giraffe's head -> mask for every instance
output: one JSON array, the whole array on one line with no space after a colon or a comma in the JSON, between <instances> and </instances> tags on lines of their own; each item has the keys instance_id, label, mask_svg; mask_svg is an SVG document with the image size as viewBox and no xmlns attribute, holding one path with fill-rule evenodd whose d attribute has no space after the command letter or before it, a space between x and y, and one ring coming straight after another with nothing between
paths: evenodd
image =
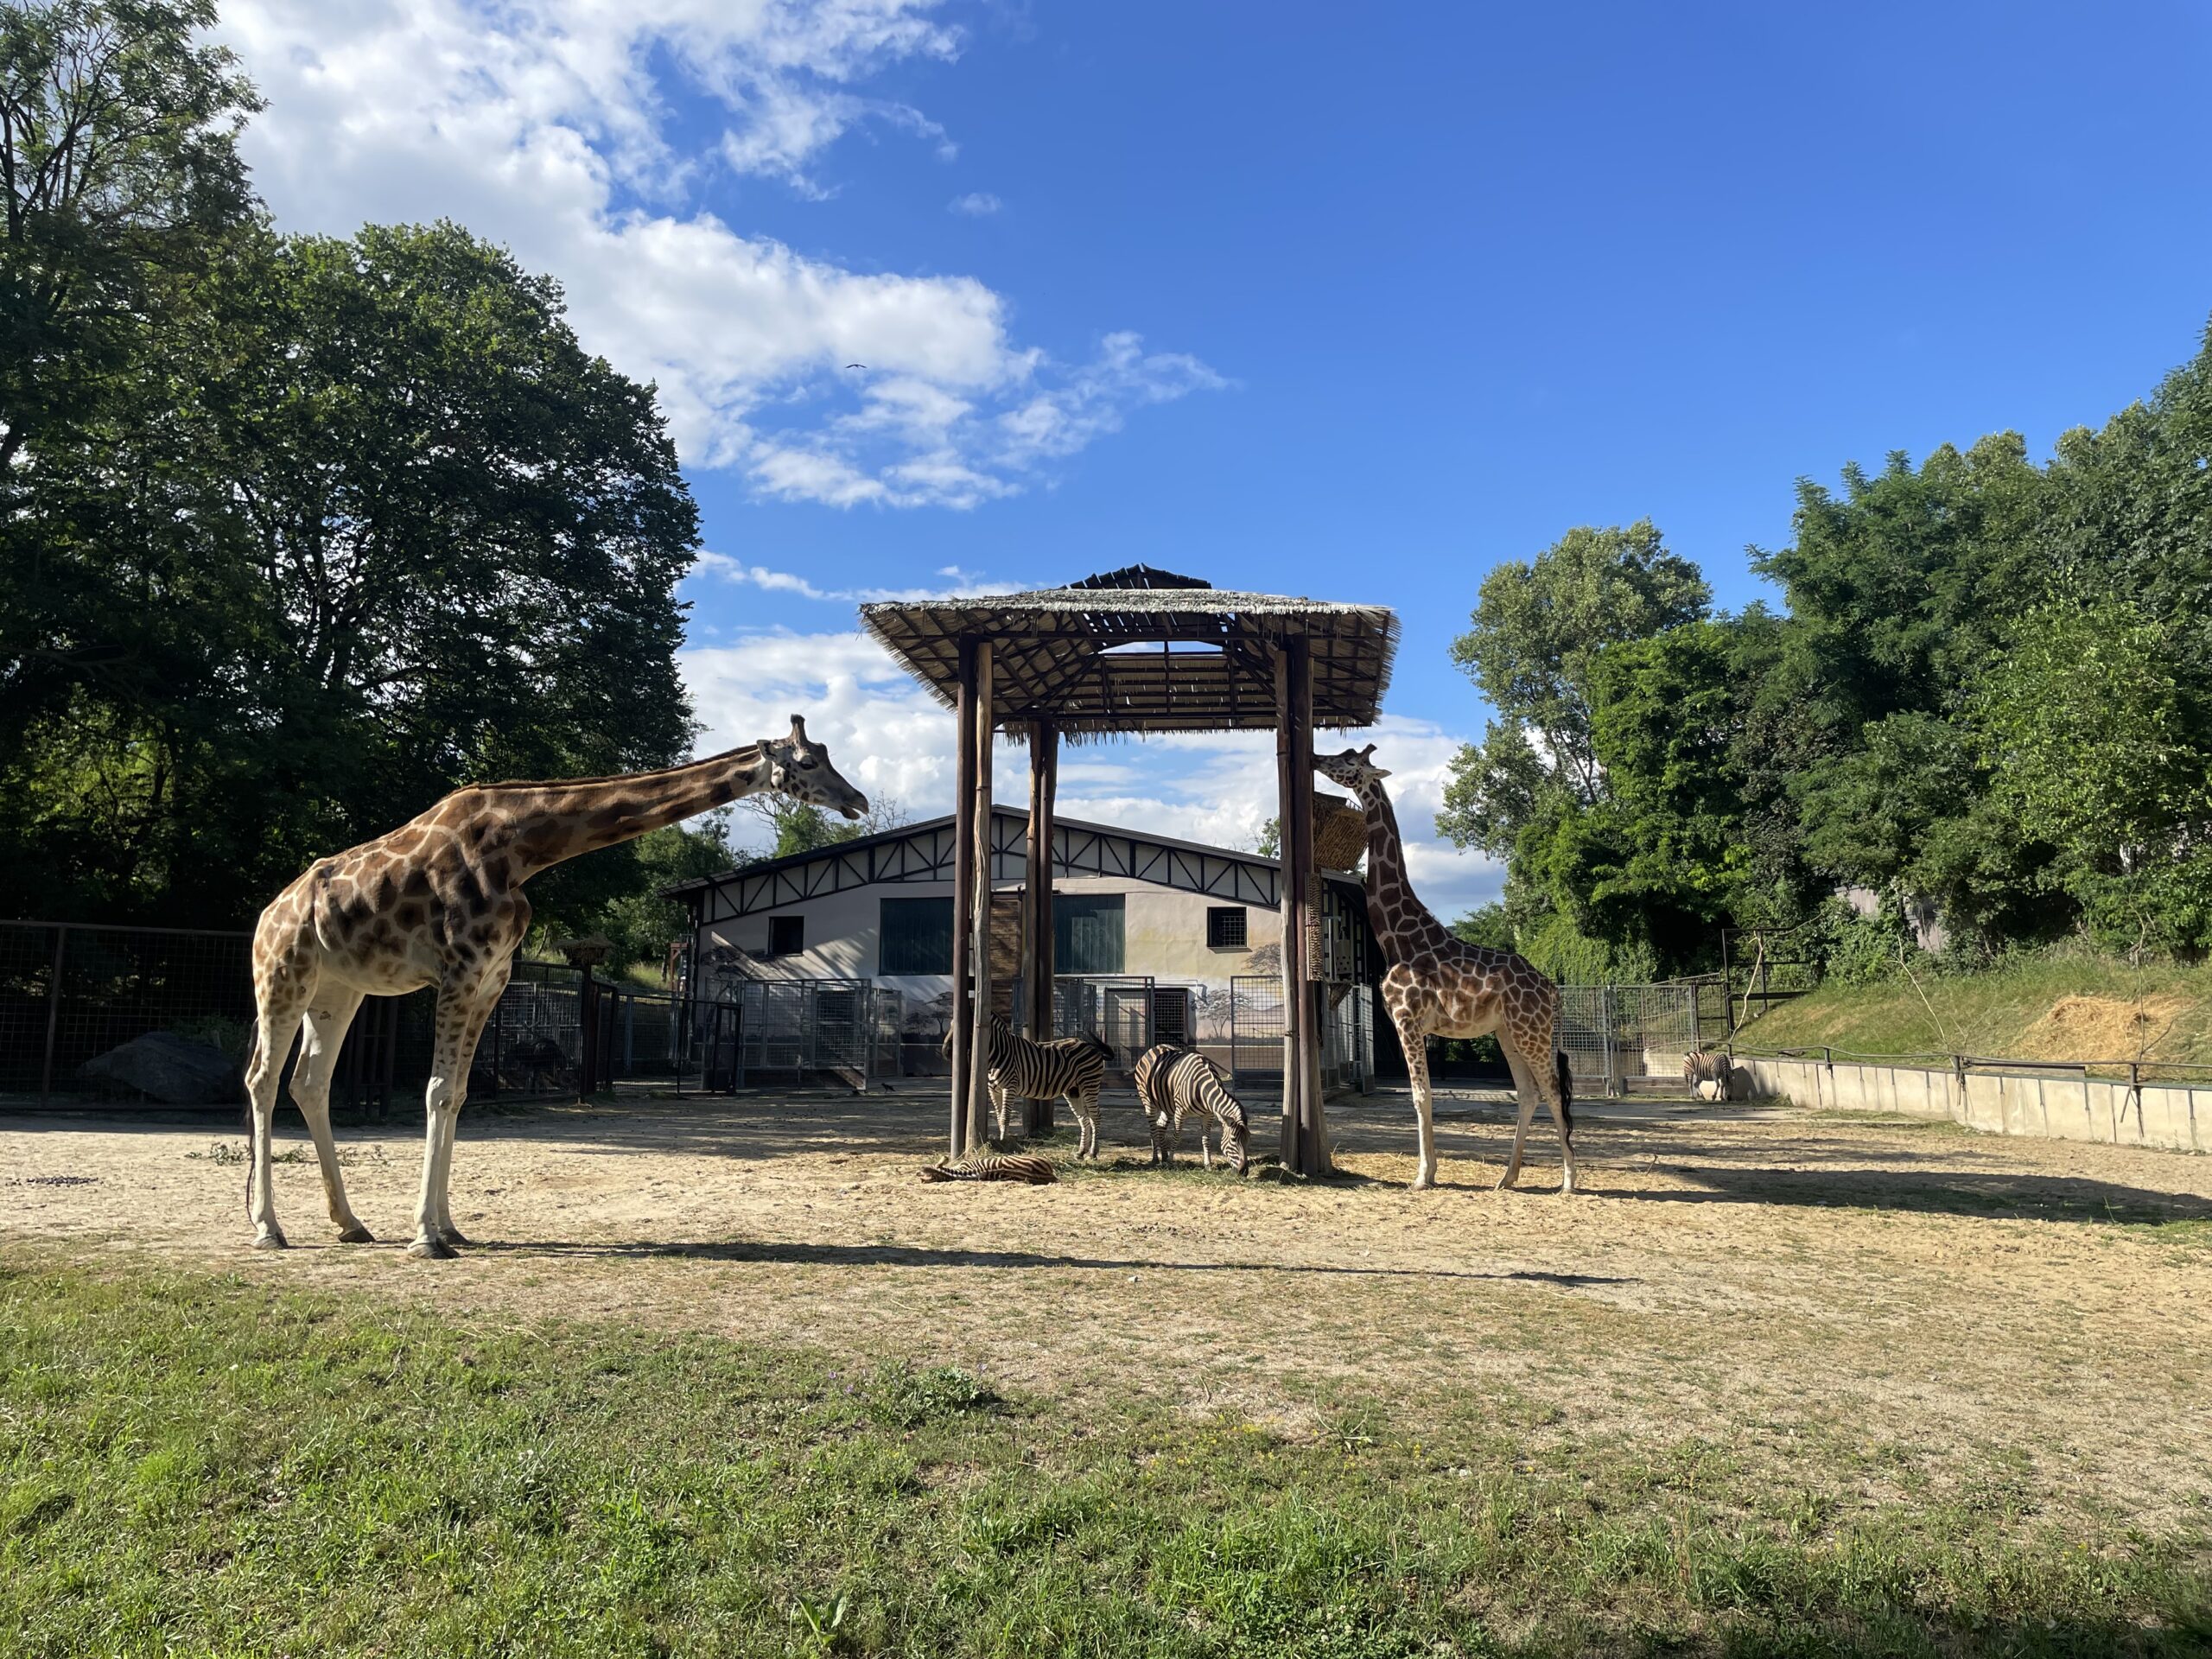
<instances>
[{"instance_id":1,"label":"giraffe's head","mask_svg":"<svg viewBox=\"0 0 2212 1659\"><path fill-rule=\"evenodd\" d=\"M807 736L802 715L791 715L791 729L788 738L764 740L759 746L768 766L764 787L804 803L840 812L848 819L859 820L869 807L866 796L837 774L823 745Z\"/></svg>"},{"instance_id":2,"label":"giraffe's head","mask_svg":"<svg viewBox=\"0 0 2212 1659\"><path fill-rule=\"evenodd\" d=\"M1375 746L1371 743L1360 749L1347 749L1337 754L1314 757L1315 768L1332 781L1351 790L1363 801L1373 788L1391 774L1371 761Z\"/></svg>"}]
</instances>

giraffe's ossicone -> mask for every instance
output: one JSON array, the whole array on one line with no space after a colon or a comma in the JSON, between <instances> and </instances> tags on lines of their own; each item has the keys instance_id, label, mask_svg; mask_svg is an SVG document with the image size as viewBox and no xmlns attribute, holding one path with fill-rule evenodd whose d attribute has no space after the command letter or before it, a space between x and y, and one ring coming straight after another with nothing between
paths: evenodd
<instances>
[{"instance_id":1,"label":"giraffe's ossicone","mask_svg":"<svg viewBox=\"0 0 2212 1659\"><path fill-rule=\"evenodd\" d=\"M775 792L857 819L868 805L793 715L790 733L677 767L611 777L490 784L458 789L393 832L313 864L264 911L255 929L252 969L257 1017L246 1077L252 1119L247 1192L257 1248L282 1248L286 1242L275 1216L270 1154L277 1082L297 1034L302 1047L290 1086L315 1147L331 1218L343 1243L372 1240L347 1202L329 1126L329 1090L338 1052L363 998L436 988L424 1165L411 1255L443 1259L465 1241L452 1222L448 1196L454 1133L480 1036L500 997L531 918L523 884L549 867L760 791Z\"/></svg>"},{"instance_id":2,"label":"giraffe's ossicone","mask_svg":"<svg viewBox=\"0 0 2212 1659\"><path fill-rule=\"evenodd\" d=\"M1471 944L1453 935L1418 900L1408 878L1400 831L1382 780L1390 774L1373 763L1373 744L1315 759L1316 769L1358 798L1368 825L1365 894L1371 928L1389 965L1379 991L1402 1042L1415 1101L1419 1147L1415 1188L1433 1185L1437 1167L1426 1043L1430 1037L1468 1039L1495 1033L1511 1071L1520 1107L1515 1135L1501 1188L1517 1182L1525 1139L1539 1098L1550 1109L1558 1128L1562 1162L1562 1192L1574 1191L1571 1073L1565 1055L1554 1047L1560 996L1554 982L1517 954Z\"/></svg>"}]
</instances>

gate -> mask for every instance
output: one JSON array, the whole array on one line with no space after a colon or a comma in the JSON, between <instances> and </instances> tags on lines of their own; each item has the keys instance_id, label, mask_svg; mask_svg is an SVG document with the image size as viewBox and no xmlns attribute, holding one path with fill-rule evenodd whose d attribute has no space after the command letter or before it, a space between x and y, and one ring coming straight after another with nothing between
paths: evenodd
<instances>
[{"instance_id":1,"label":"gate","mask_svg":"<svg viewBox=\"0 0 2212 1659\"><path fill-rule=\"evenodd\" d=\"M1229 982L1229 1059L1231 1074L1240 1087L1249 1077L1257 1085L1281 1080L1287 1020L1281 976L1236 976ZM1320 1077L1325 1090L1357 1090L1363 1094L1371 1084L1374 1067L1372 993L1366 985L1339 981L1319 982L1313 988L1319 993Z\"/></svg>"}]
</instances>

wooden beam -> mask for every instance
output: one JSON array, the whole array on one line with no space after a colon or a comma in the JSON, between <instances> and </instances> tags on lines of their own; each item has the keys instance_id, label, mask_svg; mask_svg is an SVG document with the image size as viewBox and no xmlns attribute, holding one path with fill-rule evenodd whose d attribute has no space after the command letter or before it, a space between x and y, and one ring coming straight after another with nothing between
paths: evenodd
<instances>
[{"instance_id":1,"label":"wooden beam","mask_svg":"<svg viewBox=\"0 0 2212 1659\"><path fill-rule=\"evenodd\" d=\"M990 913L994 881L994 822L991 770L993 740L993 644L986 638L975 644L973 754L969 763L974 784L970 809L973 824L970 857L975 868L971 890L972 913L963 914L962 924L972 932L971 958L974 993L968 1099L968 1145L978 1149L985 1143L988 1101L988 1023L992 1014L992 983L990 957Z\"/></svg>"},{"instance_id":2,"label":"wooden beam","mask_svg":"<svg viewBox=\"0 0 2212 1659\"><path fill-rule=\"evenodd\" d=\"M954 888L952 1047L949 1154L957 1159L969 1150L969 1097L973 1071L971 1049L974 1029L970 977L973 931L970 924L975 907L972 860L969 854L975 833L975 773L976 710L976 647L971 640L960 644L956 709L957 745L956 759Z\"/></svg>"},{"instance_id":3,"label":"wooden beam","mask_svg":"<svg viewBox=\"0 0 2212 1659\"><path fill-rule=\"evenodd\" d=\"M1278 736L1281 912L1285 1025L1282 1157L1285 1167L1309 1176L1328 1173L1331 1166L1319 1077L1320 1035L1312 948L1319 930L1313 826L1312 696L1309 644L1303 632L1291 632L1280 649L1277 665Z\"/></svg>"},{"instance_id":4,"label":"wooden beam","mask_svg":"<svg viewBox=\"0 0 2212 1659\"><path fill-rule=\"evenodd\" d=\"M1057 781L1058 731L1049 721L1033 721L1029 727L1030 788L1026 884L1024 980L1028 1030L1034 1040L1048 1040L1052 1035L1054 946L1052 843ZM1054 1102L1046 1098L1030 1103L1028 1128L1033 1135L1052 1129Z\"/></svg>"}]
</instances>

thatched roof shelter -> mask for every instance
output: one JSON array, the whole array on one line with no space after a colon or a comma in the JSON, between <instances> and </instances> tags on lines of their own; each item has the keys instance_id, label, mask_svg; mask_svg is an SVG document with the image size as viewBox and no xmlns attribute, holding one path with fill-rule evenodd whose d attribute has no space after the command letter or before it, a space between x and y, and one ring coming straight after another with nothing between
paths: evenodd
<instances>
[{"instance_id":1,"label":"thatched roof shelter","mask_svg":"<svg viewBox=\"0 0 2212 1659\"><path fill-rule=\"evenodd\" d=\"M1217 589L1199 580L1135 564L1059 588L938 601L872 602L860 607L866 629L957 715L957 840L966 849L955 871L953 1067L949 1142L956 1157L981 1142L988 1069L987 1020L991 1003L991 765L994 732L1019 736L1030 748L1030 865L1019 930L1025 993L1016 1021L1033 1033L1048 1032L1054 1016L1052 897L1049 862L1059 741L1124 734L1274 729L1281 829L1285 1052L1282 1141L1285 1166L1311 1174L1331 1166L1319 1065L1317 861L1355 859L1364 822L1349 803L1316 813L1312 760L1313 728L1363 728L1379 718L1397 641L1397 620L1388 607ZM1051 1127L1050 1102L1033 1104L1031 1130Z\"/></svg>"},{"instance_id":2,"label":"thatched roof shelter","mask_svg":"<svg viewBox=\"0 0 2212 1659\"><path fill-rule=\"evenodd\" d=\"M1015 735L1030 721L1045 721L1072 740L1119 733L1270 729L1278 722L1273 651L1294 634L1306 639L1311 664L1313 724L1324 728L1357 728L1375 722L1388 684L1399 631L1395 613L1383 607L1214 589L1202 582L1136 565L1059 588L940 601L874 602L860 607L866 629L950 708L957 703L962 639L991 639L994 719Z\"/></svg>"}]
</instances>

